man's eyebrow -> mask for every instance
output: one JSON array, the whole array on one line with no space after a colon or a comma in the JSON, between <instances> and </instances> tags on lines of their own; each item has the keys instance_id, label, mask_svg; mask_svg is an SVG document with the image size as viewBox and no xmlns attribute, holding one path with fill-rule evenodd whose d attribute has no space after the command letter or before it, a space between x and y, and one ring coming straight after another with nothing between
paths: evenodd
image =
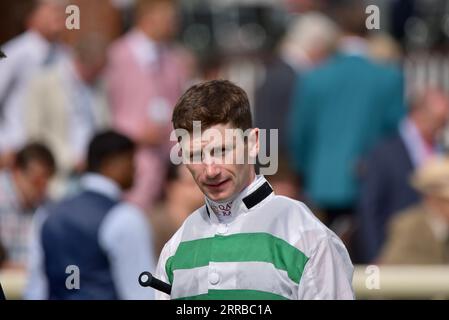
<instances>
[{"instance_id":1,"label":"man's eyebrow","mask_svg":"<svg viewBox=\"0 0 449 320\"><path fill-rule=\"evenodd\" d=\"M204 151L201 149L199 150L190 150L189 153L191 155L202 153Z\"/></svg>"}]
</instances>

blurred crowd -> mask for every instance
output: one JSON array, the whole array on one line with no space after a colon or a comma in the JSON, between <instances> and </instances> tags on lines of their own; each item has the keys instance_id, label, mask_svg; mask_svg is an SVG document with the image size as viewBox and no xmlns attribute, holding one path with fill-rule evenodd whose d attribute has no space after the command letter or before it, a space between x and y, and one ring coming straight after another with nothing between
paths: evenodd
<instances>
[{"instance_id":1,"label":"blurred crowd","mask_svg":"<svg viewBox=\"0 0 449 320\"><path fill-rule=\"evenodd\" d=\"M0 269L24 269L28 276L25 298L33 299L60 298L152 299L152 292L138 286L137 277L143 270L153 271L161 249L191 212L203 204L204 198L186 168L170 163L171 113L178 98L192 83L217 78L228 78L247 90L252 104L254 125L262 129L277 129L278 143L277 172L267 178L277 193L305 202L319 218L344 240L354 263L417 264L449 264L449 161L447 157L449 104L449 62L445 63L448 28L447 17L438 29L434 23L443 10L425 11L421 1L290 0L272 2L277 14L266 26L263 21L239 24L246 15L262 16L260 8L232 2L155 0L103 1L101 11L113 12L113 28L88 27L74 36L67 36L65 8L68 2L61 0L23 0L21 4L20 19L24 29L0 45L7 58L0 59ZM86 290L60 292L54 284L66 281L68 265L77 265ZM381 30L367 30L365 9L368 4L379 5ZM438 53L440 67L414 60L409 57L429 57ZM215 20L204 12L227 12ZM88 2L78 1L83 14L89 7ZM218 30L208 30L206 20L213 26L222 25ZM446 10L445 2L433 1ZM279 28L271 27L275 19Z\"/></svg>"}]
</instances>

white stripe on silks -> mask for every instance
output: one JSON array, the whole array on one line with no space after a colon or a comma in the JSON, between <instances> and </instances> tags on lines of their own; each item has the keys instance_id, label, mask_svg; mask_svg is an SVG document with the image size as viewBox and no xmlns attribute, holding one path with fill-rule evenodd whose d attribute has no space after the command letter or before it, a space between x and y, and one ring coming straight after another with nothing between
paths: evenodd
<instances>
[{"instance_id":1,"label":"white stripe on silks","mask_svg":"<svg viewBox=\"0 0 449 320\"><path fill-rule=\"evenodd\" d=\"M277 294L289 299L297 299L298 285L289 278L287 272L283 270L276 269L273 264L265 262L210 262L209 266L190 269L180 269L174 271L174 281L175 285L172 290L172 298L189 297L207 293L208 290L255 290ZM210 282L214 273L218 275L218 282Z\"/></svg>"},{"instance_id":2,"label":"white stripe on silks","mask_svg":"<svg viewBox=\"0 0 449 320\"><path fill-rule=\"evenodd\" d=\"M171 292L171 299L177 299L177 298L193 296L202 294L206 294L208 291L208 278L209 266L206 266L189 269L182 269L174 270L173 274L174 276L174 285Z\"/></svg>"}]
</instances>

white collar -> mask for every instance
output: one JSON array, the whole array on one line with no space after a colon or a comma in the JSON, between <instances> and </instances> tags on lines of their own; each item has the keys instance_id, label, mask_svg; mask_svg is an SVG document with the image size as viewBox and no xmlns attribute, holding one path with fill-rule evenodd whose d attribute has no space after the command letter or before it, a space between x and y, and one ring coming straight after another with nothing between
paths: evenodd
<instances>
[{"instance_id":1,"label":"white collar","mask_svg":"<svg viewBox=\"0 0 449 320\"><path fill-rule=\"evenodd\" d=\"M31 30L26 31L24 35L32 41L33 41L33 46L36 50L40 51L44 51L48 50L50 46L50 42L46 39L38 32L34 30L30 29Z\"/></svg>"},{"instance_id":2,"label":"white collar","mask_svg":"<svg viewBox=\"0 0 449 320\"><path fill-rule=\"evenodd\" d=\"M138 62L141 67L146 67L157 61L157 45L155 41L154 41L146 35L140 29L135 29L129 34L129 38L128 38L131 49L135 56Z\"/></svg>"},{"instance_id":3,"label":"white collar","mask_svg":"<svg viewBox=\"0 0 449 320\"><path fill-rule=\"evenodd\" d=\"M213 201L206 197L205 200L207 213L212 222L217 223L229 223L235 220L240 214L245 213L256 207L267 199L273 192L272 188L264 177L263 175L257 175L254 181L235 197L231 200L219 202ZM248 205L249 197L254 195L257 196L256 191L261 193L261 199L256 198L256 203L246 206L245 201ZM219 207L221 204L222 208Z\"/></svg>"},{"instance_id":4,"label":"white collar","mask_svg":"<svg viewBox=\"0 0 449 320\"><path fill-rule=\"evenodd\" d=\"M405 117L401 122L399 126L399 133L405 145L414 166L417 167L423 163L426 159L426 143L423 138L415 124L410 117ZM439 150L435 150L436 153Z\"/></svg>"},{"instance_id":5,"label":"white collar","mask_svg":"<svg viewBox=\"0 0 449 320\"><path fill-rule=\"evenodd\" d=\"M48 54L50 49L51 49L51 43L46 39L38 32L34 30L30 29L31 30L26 31L24 35L27 39L27 40L30 44L30 49L31 47L33 51L33 55L39 59L39 61L43 61Z\"/></svg>"},{"instance_id":6,"label":"white collar","mask_svg":"<svg viewBox=\"0 0 449 320\"><path fill-rule=\"evenodd\" d=\"M83 189L94 192L99 193L115 200L120 198L122 192L119 186L116 182L111 179L99 174L95 173L85 173L81 178L80 182Z\"/></svg>"}]
</instances>

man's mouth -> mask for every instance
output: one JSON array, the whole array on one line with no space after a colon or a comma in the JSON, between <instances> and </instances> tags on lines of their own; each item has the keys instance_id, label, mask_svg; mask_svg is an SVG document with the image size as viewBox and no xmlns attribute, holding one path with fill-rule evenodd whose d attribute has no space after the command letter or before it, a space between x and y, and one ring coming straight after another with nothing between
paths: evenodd
<instances>
[{"instance_id":1,"label":"man's mouth","mask_svg":"<svg viewBox=\"0 0 449 320\"><path fill-rule=\"evenodd\" d=\"M205 183L205 185L209 188L219 188L225 185L229 180L230 179L226 179L220 182L209 183Z\"/></svg>"}]
</instances>

